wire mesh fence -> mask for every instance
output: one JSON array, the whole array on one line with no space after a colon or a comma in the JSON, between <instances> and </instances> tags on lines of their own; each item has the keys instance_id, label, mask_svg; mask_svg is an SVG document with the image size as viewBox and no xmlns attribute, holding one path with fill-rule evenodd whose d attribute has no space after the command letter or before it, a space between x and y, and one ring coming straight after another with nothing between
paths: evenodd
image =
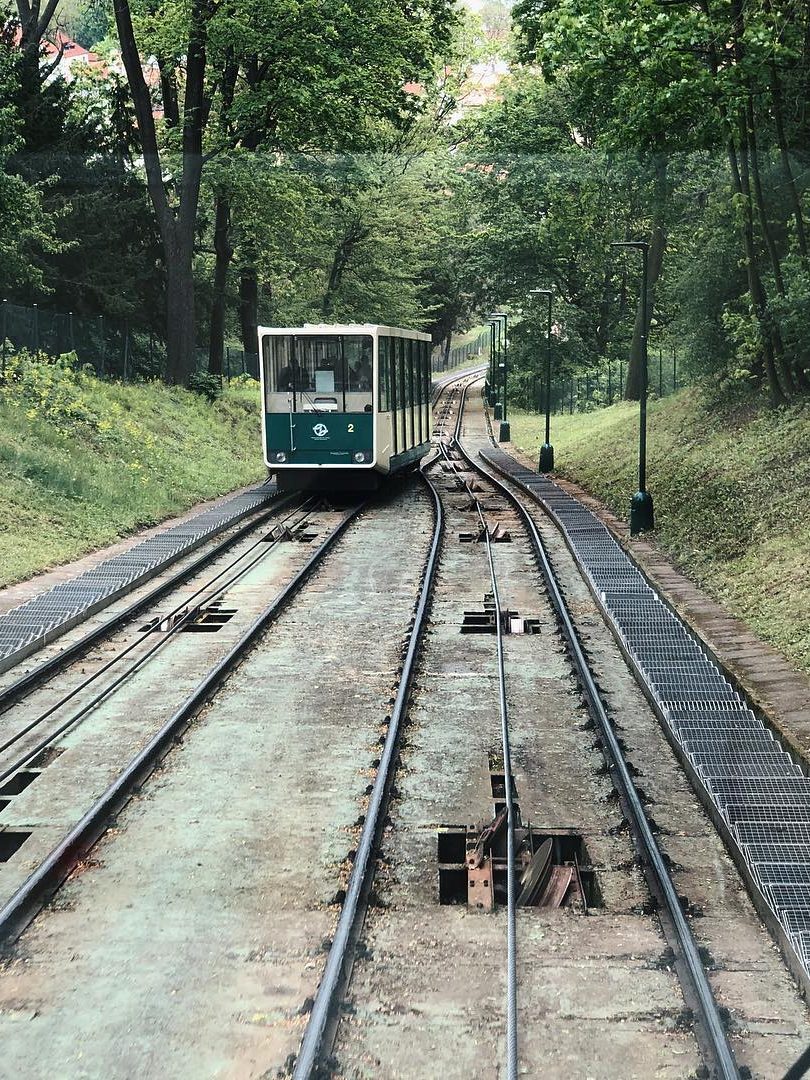
<instances>
[{"instance_id":1,"label":"wire mesh fence","mask_svg":"<svg viewBox=\"0 0 810 1080\"><path fill-rule=\"evenodd\" d=\"M552 376L551 411L558 414L590 411L609 406L623 399L627 364L623 361L604 361L600 366L581 373ZM679 359L676 346L662 346L650 349L648 360L648 396L664 397L675 392L684 385L679 365ZM542 373L533 373L523 377L522 384L515 388L522 403L539 412L545 411L545 382ZM513 390L510 384L510 399Z\"/></svg>"},{"instance_id":2,"label":"wire mesh fence","mask_svg":"<svg viewBox=\"0 0 810 1080\"><path fill-rule=\"evenodd\" d=\"M167 367L166 347L164 342L151 333L132 330L126 321L120 322L101 316L86 316L46 310L37 305L25 306L2 300L0 304L0 370L4 370L6 357L17 351L42 352L54 356L74 351L81 364L91 367L98 376L127 382L162 377ZM227 346L223 358L223 380L227 382L238 375L247 375L257 379L259 372L258 353ZM196 372L208 372L208 349L201 348L196 351Z\"/></svg>"},{"instance_id":3,"label":"wire mesh fence","mask_svg":"<svg viewBox=\"0 0 810 1080\"><path fill-rule=\"evenodd\" d=\"M488 350L490 337L489 329L471 340L453 347L449 351L442 347L434 349L432 359L432 371L437 372L442 372L454 369L463 365L474 358L479 358L485 355L489 356Z\"/></svg>"},{"instance_id":4,"label":"wire mesh fence","mask_svg":"<svg viewBox=\"0 0 810 1080\"><path fill-rule=\"evenodd\" d=\"M90 366L98 376L127 382L162 377L167 369L166 343L151 333L131 329L126 321L118 322L102 316L88 316L47 310L36 305L22 306L3 299L0 303L0 370L4 370L6 358L17 351L42 352L54 356L74 351L80 363ZM471 358L481 356L489 340L488 331L447 351L441 347L434 350L432 364L434 372L451 370L462 365ZM227 345L223 352L222 381L226 383L240 375L259 379L259 353ZM198 348L196 352L195 372L207 373L209 364L208 348Z\"/></svg>"}]
</instances>

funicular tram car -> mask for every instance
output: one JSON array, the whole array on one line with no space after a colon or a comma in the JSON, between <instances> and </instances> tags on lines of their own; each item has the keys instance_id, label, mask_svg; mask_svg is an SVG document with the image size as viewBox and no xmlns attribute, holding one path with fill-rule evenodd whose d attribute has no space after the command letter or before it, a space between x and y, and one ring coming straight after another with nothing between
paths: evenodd
<instances>
[{"instance_id":1,"label":"funicular tram car","mask_svg":"<svg viewBox=\"0 0 810 1080\"><path fill-rule=\"evenodd\" d=\"M431 432L431 340L428 334L378 325L306 325L296 328L259 328L260 369L264 417L263 440L265 461L281 489L369 490L377 487L383 477L414 465L428 451Z\"/></svg>"}]
</instances>

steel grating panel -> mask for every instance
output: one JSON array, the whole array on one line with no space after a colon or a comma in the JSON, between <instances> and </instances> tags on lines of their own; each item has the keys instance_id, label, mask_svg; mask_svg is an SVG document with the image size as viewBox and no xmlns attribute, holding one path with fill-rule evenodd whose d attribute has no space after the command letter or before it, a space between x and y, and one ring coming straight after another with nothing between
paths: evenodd
<instances>
[{"instance_id":1,"label":"steel grating panel","mask_svg":"<svg viewBox=\"0 0 810 1080\"><path fill-rule=\"evenodd\" d=\"M704 739L682 739L685 749L689 755L689 760L695 765L708 765L712 761L719 761L726 765L731 764L741 766L748 762L768 762L775 765L783 764L793 766L793 758L781 751L779 745L771 739L768 743L764 740L736 741L725 739L718 745L708 742Z\"/></svg>"},{"instance_id":2,"label":"steel grating panel","mask_svg":"<svg viewBox=\"0 0 810 1080\"><path fill-rule=\"evenodd\" d=\"M810 968L810 933L804 932L789 935L793 944L805 968Z\"/></svg>"},{"instance_id":3,"label":"steel grating panel","mask_svg":"<svg viewBox=\"0 0 810 1080\"><path fill-rule=\"evenodd\" d=\"M810 843L810 829L804 824L779 819L775 821L741 820L733 822L732 831L740 845L745 845L775 843Z\"/></svg>"},{"instance_id":4,"label":"steel grating panel","mask_svg":"<svg viewBox=\"0 0 810 1080\"><path fill-rule=\"evenodd\" d=\"M764 800L769 799L780 802L784 801L799 803L805 799L810 806L810 781L802 775L779 778L768 778L758 781L754 790L754 785L745 785L746 794L756 794ZM717 779L711 784L716 797L728 800L739 797L740 785L735 779Z\"/></svg>"},{"instance_id":5,"label":"steel grating panel","mask_svg":"<svg viewBox=\"0 0 810 1080\"><path fill-rule=\"evenodd\" d=\"M762 884L762 891L773 908L778 912L782 909L801 907L810 903L810 889L807 885L784 883L786 884Z\"/></svg>"},{"instance_id":6,"label":"steel grating panel","mask_svg":"<svg viewBox=\"0 0 810 1080\"><path fill-rule=\"evenodd\" d=\"M766 829L774 830L772 839L785 839L776 835L782 832L783 828L803 826L804 831L796 837L804 842L810 839L810 831L806 828L810 820L810 806L800 805L778 804L773 801L758 802L756 792L751 792L745 799L729 800L720 809L728 821L736 826L745 824L750 825L759 825Z\"/></svg>"},{"instance_id":7,"label":"steel grating panel","mask_svg":"<svg viewBox=\"0 0 810 1080\"><path fill-rule=\"evenodd\" d=\"M761 885L791 885L810 890L810 863L786 863L778 862L758 862L754 864L756 876ZM808 891L808 900L810 900L810 891Z\"/></svg>"},{"instance_id":8,"label":"steel grating panel","mask_svg":"<svg viewBox=\"0 0 810 1080\"><path fill-rule=\"evenodd\" d=\"M778 861L786 864L796 862L810 864L810 843L802 844L792 844L776 842L769 844L754 844L744 845L745 849L744 854L753 863L771 861Z\"/></svg>"},{"instance_id":9,"label":"steel grating panel","mask_svg":"<svg viewBox=\"0 0 810 1080\"><path fill-rule=\"evenodd\" d=\"M636 668L710 798L724 819L775 915L791 935L799 959L810 976L810 782L710 658L697 636L656 594L641 571L595 515L545 477L525 482L526 470L499 448L481 452L484 460L495 464L541 501L557 521Z\"/></svg>"},{"instance_id":10,"label":"steel grating panel","mask_svg":"<svg viewBox=\"0 0 810 1080\"><path fill-rule=\"evenodd\" d=\"M799 934L810 933L810 906L797 905L794 907L784 907L781 913L784 924L790 933L795 933Z\"/></svg>"},{"instance_id":11,"label":"steel grating panel","mask_svg":"<svg viewBox=\"0 0 810 1080\"><path fill-rule=\"evenodd\" d=\"M741 789L740 793L743 798L747 799L756 795L756 785L761 779L775 778L793 775L801 775L794 765L792 774L785 765L753 762L747 764L737 763L721 764L713 763L696 765L695 769L709 790L709 779L731 779L744 777L749 783Z\"/></svg>"},{"instance_id":12,"label":"steel grating panel","mask_svg":"<svg viewBox=\"0 0 810 1080\"><path fill-rule=\"evenodd\" d=\"M761 727L757 727L756 722L742 718L734 723L713 723L705 720L687 721L682 721L672 725L672 731L682 744L709 741L717 745L721 745L729 739L742 738L763 737Z\"/></svg>"},{"instance_id":13,"label":"steel grating panel","mask_svg":"<svg viewBox=\"0 0 810 1080\"><path fill-rule=\"evenodd\" d=\"M749 765L772 765L780 767L788 767L800 774L792 760L776 743L772 741L770 750L767 745L759 746L755 750L712 747L710 751L689 749L691 761L701 765L709 765L714 763L724 765L733 765L739 768Z\"/></svg>"},{"instance_id":14,"label":"steel grating panel","mask_svg":"<svg viewBox=\"0 0 810 1080\"><path fill-rule=\"evenodd\" d=\"M723 810L732 804L748 806L753 805L752 800L757 799L757 805L767 804L778 810L788 807L804 808L810 805L810 791L798 789L794 790L787 789L790 779L786 779L768 777L750 781L741 792L740 785L726 777L708 778L707 783L716 802ZM781 791L768 790L771 785L787 788ZM728 783L727 789L718 791L717 789Z\"/></svg>"},{"instance_id":15,"label":"steel grating panel","mask_svg":"<svg viewBox=\"0 0 810 1080\"><path fill-rule=\"evenodd\" d=\"M760 726L764 727L759 720L755 718L753 711L741 701L737 703L720 702L707 705L701 714L707 717L730 718L728 714L738 714L753 718ZM676 721L694 716L693 706L674 700L666 703L666 710L669 717Z\"/></svg>"}]
</instances>

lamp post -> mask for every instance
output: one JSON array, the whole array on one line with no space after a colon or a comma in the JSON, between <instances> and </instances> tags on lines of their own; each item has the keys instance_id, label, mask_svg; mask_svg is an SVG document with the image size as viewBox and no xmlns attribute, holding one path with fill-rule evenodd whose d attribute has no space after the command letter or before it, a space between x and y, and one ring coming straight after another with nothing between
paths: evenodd
<instances>
[{"instance_id":1,"label":"lamp post","mask_svg":"<svg viewBox=\"0 0 810 1080\"><path fill-rule=\"evenodd\" d=\"M497 398L496 383L496 374L497 370L496 363L496 329L497 321L491 318L488 320L490 329L490 367L487 391L487 404L491 407L493 407Z\"/></svg>"},{"instance_id":2,"label":"lamp post","mask_svg":"<svg viewBox=\"0 0 810 1080\"><path fill-rule=\"evenodd\" d=\"M648 369L648 344L647 340L648 266L649 245L646 241L612 242L611 247L636 249L642 252L641 330L641 358L639 448L638 489L631 498L629 519L631 535L654 529L654 513L652 496L646 489L646 432Z\"/></svg>"},{"instance_id":3,"label":"lamp post","mask_svg":"<svg viewBox=\"0 0 810 1080\"><path fill-rule=\"evenodd\" d=\"M501 325L499 320L494 321L496 347L495 354L495 362L493 386L493 399L492 403L494 419L500 421L502 414L502 404L500 400L500 391L499 384L500 380L502 344L501 337Z\"/></svg>"},{"instance_id":4,"label":"lamp post","mask_svg":"<svg viewBox=\"0 0 810 1080\"><path fill-rule=\"evenodd\" d=\"M507 354L507 323L508 317L505 312L493 312L490 318L498 321L498 337L499 343L498 370L503 373L499 384L502 392L500 401L496 401L495 408L495 419L500 421L498 442L510 441L510 427L507 416L507 377L508 373ZM496 379L496 391L499 383Z\"/></svg>"},{"instance_id":5,"label":"lamp post","mask_svg":"<svg viewBox=\"0 0 810 1080\"><path fill-rule=\"evenodd\" d=\"M533 289L530 294L546 296L548 302L547 313L546 365L545 378L545 440L540 449L538 468L538 472L548 473L554 469L554 450L550 440L551 385L551 346L552 324L552 291L548 289Z\"/></svg>"}]
</instances>

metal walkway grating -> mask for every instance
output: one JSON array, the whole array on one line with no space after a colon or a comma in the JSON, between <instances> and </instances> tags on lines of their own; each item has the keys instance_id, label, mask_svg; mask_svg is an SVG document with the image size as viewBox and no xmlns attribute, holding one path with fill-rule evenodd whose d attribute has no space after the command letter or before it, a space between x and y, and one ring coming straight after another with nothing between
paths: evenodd
<instances>
[{"instance_id":1,"label":"metal walkway grating","mask_svg":"<svg viewBox=\"0 0 810 1080\"><path fill-rule=\"evenodd\" d=\"M73 579L60 584L0 616L0 672L8 669L28 655L68 630L75 624L111 603L122 594L137 587L204 542L233 525L262 506L275 495L275 486L268 485L236 496L148 539L92 568Z\"/></svg>"},{"instance_id":2,"label":"metal walkway grating","mask_svg":"<svg viewBox=\"0 0 810 1080\"><path fill-rule=\"evenodd\" d=\"M715 665L696 636L661 599L599 518L545 476L530 472L499 448L482 450L481 457L539 499L555 517L588 577L625 649L720 816L724 820L762 894L792 944L803 968L810 976L810 781Z\"/></svg>"}]
</instances>

